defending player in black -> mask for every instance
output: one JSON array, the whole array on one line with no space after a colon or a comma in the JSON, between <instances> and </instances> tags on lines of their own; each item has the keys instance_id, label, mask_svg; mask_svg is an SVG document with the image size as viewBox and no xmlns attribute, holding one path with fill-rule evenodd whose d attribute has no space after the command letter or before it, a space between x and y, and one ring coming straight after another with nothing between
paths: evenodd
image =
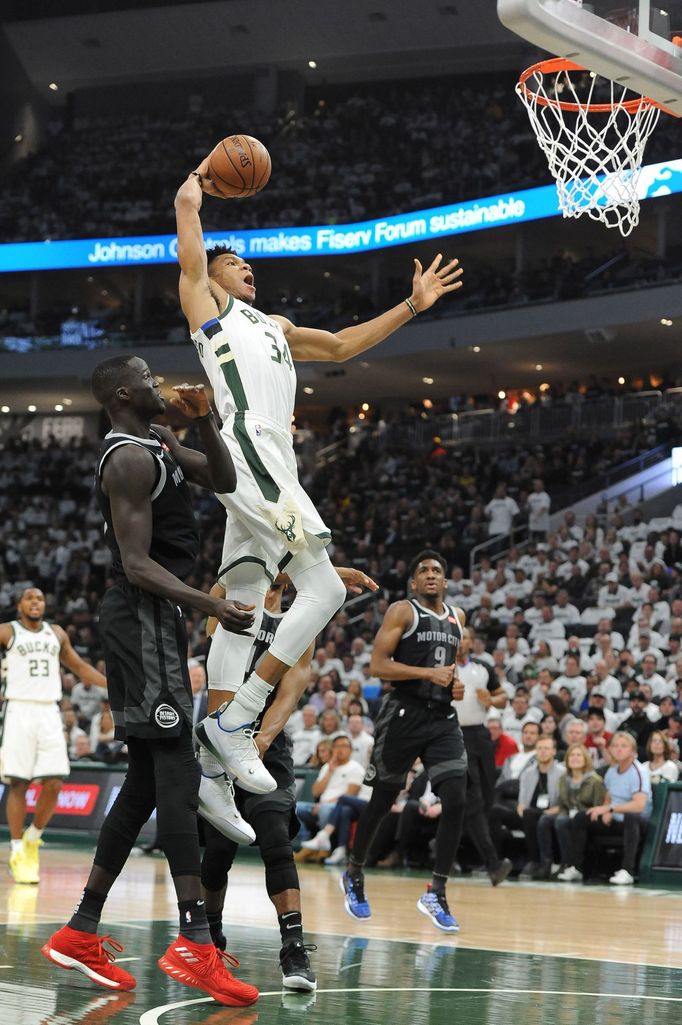
<instances>
[{"instance_id":1,"label":"defending player in black","mask_svg":"<svg viewBox=\"0 0 682 1025\"><path fill-rule=\"evenodd\" d=\"M174 402L199 428L206 455L180 445L170 431L151 422L166 410L157 383L143 359L126 355L106 360L94 369L92 392L109 415L113 427L103 444L95 482L113 559L113 585L106 591L100 610L100 634L106 660L108 689L117 737L127 742L130 763L122 788L102 826L92 869L83 894L68 925L57 931L42 948L43 955L66 969L76 969L110 991L134 989L135 977L118 967L96 931L110 888L122 870L143 824L157 809L159 843L167 857L178 900L181 933L157 963L171 977L210 994L218 1003L243 1007L256 1001L259 990L234 978L224 965L238 961L217 951L211 939L200 887L200 857L196 816L199 772L192 745L192 701L187 666L187 639L179 602L216 617L226 629L240 632L249 628L254 620L249 608L212 597L181 582L193 568L199 541L187 480L216 492L235 488L234 467L216 426L203 386L180 385Z\"/></svg>"},{"instance_id":2,"label":"defending player in black","mask_svg":"<svg viewBox=\"0 0 682 1025\"><path fill-rule=\"evenodd\" d=\"M449 932L459 932L459 925L449 910L446 897L446 883L460 841L465 807L467 760L461 731L452 701L463 697L464 689L457 679L455 659L464 621L463 611L445 605L446 565L438 553L427 549L414 558L409 574L413 598L391 605L375 640L370 673L392 683L394 690L385 697L376 722L372 759L365 782L373 787L373 795L359 822L348 867L341 879L347 913L360 920L372 917L364 891L363 865L377 826L396 799L416 758L420 758L443 808L437 832L432 882L418 902L416 908L429 916L437 928Z\"/></svg>"}]
</instances>

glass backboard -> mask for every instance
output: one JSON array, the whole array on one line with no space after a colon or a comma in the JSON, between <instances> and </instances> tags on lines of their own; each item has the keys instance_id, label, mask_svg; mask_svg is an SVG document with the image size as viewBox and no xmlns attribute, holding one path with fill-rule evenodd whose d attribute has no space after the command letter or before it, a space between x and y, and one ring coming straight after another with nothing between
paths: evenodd
<instances>
[{"instance_id":1,"label":"glass backboard","mask_svg":"<svg viewBox=\"0 0 682 1025\"><path fill-rule=\"evenodd\" d=\"M650 97L678 116L682 116L682 0L578 0L498 0L498 17L507 28L551 54L567 58L604 77L620 83L633 91Z\"/></svg>"}]
</instances>

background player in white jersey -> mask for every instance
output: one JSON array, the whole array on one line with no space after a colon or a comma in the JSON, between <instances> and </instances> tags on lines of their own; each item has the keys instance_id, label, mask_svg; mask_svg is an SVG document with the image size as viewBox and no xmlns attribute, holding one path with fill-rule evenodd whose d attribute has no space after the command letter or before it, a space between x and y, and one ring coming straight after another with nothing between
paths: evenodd
<instances>
[{"instance_id":1,"label":"background player in white jersey","mask_svg":"<svg viewBox=\"0 0 682 1025\"><path fill-rule=\"evenodd\" d=\"M197 726L196 734L203 747L202 769L213 776L221 763L243 788L261 793L275 788L275 782L260 761L249 729L279 679L299 658L341 605L346 593L324 549L332 537L298 480L290 428L297 386L293 360L345 361L371 348L461 284L457 259L442 265L440 254L425 272L416 259L410 297L380 316L336 333L299 327L280 316L266 316L253 308L256 292L251 266L226 247L217 247L207 255L199 215L204 191L215 194L205 161L180 188L176 197L181 304L195 345L214 392L225 440L237 471L237 490L223 499L229 515L219 579L231 599L254 607L255 623L260 621L268 582L285 568L298 594L272 645L243 684L253 638L231 636L219 629L211 649L209 717ZM237 692L235 698L224 707L229 692Z\"/></svg>"},{"instance_id":2,"label":"background player in white jersey","mask_svg":"<svg viewBox=\"0 0 682 1025\"><path fill-rule=\"evenodd\" d=\"M44 622L45 600L42 590L30 587L22 593L17 606L17 620L0 625L0 645L6 652L5 714L0 752L0 775L9 782L7 813L11 846L9 868L17 883L39 883L39 849L42 833L54 813L63 778L69 775L70 767L58 702L62 696L60 662L83 680L106 688L105 677L80 657L73 648L67 635L61 627ZM34 778L42 784L32 823L23 833L26 812L26 791Z\"/></svg>"}]
</instances>

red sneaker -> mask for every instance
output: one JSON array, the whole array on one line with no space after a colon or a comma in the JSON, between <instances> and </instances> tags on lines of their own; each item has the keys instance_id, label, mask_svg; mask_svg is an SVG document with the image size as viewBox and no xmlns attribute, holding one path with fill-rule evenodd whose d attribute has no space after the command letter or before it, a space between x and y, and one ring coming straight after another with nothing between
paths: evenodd
<instances>
[{"instance_id":1,"label":"red sneaker","mask_svg":"<svg viewBox=\"0 0 682 1025\"><path fill-rule=\"evenodd\" d=\"M178 981L208 993L220 1004L239 1007L247 1006L254 1003L259 997L258 989L235 978L225 966L224 961L235 967L239 967L239 962L233 955L219 950L212 944L197 944L180 935L159 960L158 965L167 974Z\"/></svg>"},{"instance_id":2,"label":"red sneaker","mask_svg":"<svg viewBox=\"0 0 682 1025\"><path fill-rule=\"evenodd\" d=\"M125 949L120 943L110 937L87 933L64 926L50 938L41 950L44 956L56 964L68 970L78 970L101 986L113 990L133 990L137 983L134 977L114 964L115 958L113 951L120 953ZM104 948L106 942L112 950Z\"/></svg>"}]
</instances>

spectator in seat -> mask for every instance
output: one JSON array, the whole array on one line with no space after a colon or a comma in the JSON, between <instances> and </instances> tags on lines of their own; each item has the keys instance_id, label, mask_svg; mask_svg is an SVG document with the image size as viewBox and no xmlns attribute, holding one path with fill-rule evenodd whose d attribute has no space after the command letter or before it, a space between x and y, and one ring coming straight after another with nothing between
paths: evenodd
<instances>
[{"instance_id":1,"label":"spectator in seat","mask_svg":"<svg viewBox=\"0 0 682 1025\"><path fill-rule=\"evenodd\" d=\"M635 678L639 688L646 684L651 688L652 697L659 699L666 695L671 695L671 687L670 682L657 672L657 661L654 654L645 654L641 660L641 671Z\"/></svg>"},{"instance_id":2,"label":"spectator in seat","mask_svg":"<svg viewBox=\"0 0 682 1025\"><path fill-rule=\"evenodd\" d=\"M503 710L501 720L503 730L518 742L521 738L522 728L528 722L540 723L542 712L536 708L530 708L529 699L529 690L525 687L518 687L510 705Z\"/></svg>"},{"instance_id":3,"label":"spectator in seat","mask_svg":"<svg viewBox=\"0 0 682 1025\"><path fill-rule=\"evenodd\" d=\"M540 859L537 830L539 819L546 810L556 808L558 804L558 781L564 770L556 760L556 746L553 738L540 736L535 745L535 760L524 769L519 778L519 794L516 809L505 809L495 804L491 811L491 834L501 857L506 831L522 830L524 834L527 860L521 874L531 878L538 872Z\"/></svg>"},{"instance_id":4,"label":"spectator in seat","mask_svg":"<svg viewBox=\"0 0 682 1025\"><path fill-rule=\"evenodd\" d=\"M528 525L530 538L535 541L544 540L550 528L550 517L551 499L544 486L542 479L536 477L533 481L533 487L526 500L526 507L528 514Z\"/></svg>"},{"instance_id":5,"label":"spectator in seat","mask_svg":"<svg viewBox=\"0 0 682 1025\"><path fill-rule=\"evenodd\" d=\"M325 738L318 741L314 752L307 764L313 768L321 768L330 761L332 753L332 742L330 738Z\"/></svg>"},{"instance_id":6,"label":"spectator in seat","mask_svg":"<svg viewBox=\"0 0 682 1025\"><path fill-rule=\"evenodd\" d=\"M529 642L534 645L538 640L563 640L566 636L566 632L564 624L554 618L553 608L549 606L545 606L542 610L542 617L541 621L532 625L529 634Z\"/></svg>"},{"instance_id":7,"label":"spectator in seat","mask_svg":"<svg viewBox=\"0 0 682 1025\"><path fill-rule=\"evenodd\" d=\"M541 721L541 736L547 736L552 738L555 742L558 755L565 750L566 746L564 739L563 739L556 720L553 714L546 714Z\"/></svg>"},{"instance_id":8,"label":"spectator in seat","mask_svg":"<svg viewBox=\"0 0 682 1025\"><path fill-rule=\"evenodd\" d=\"M485 515L489 522L489 536L506 535L511 532L514 519L520 512L519 507L515 500L508 496L505 483L499 483L496 488L493 499L485 506Z\"/></svg>"},{"instance_id":9,"label":"spectator in seat","mask_svg":"<svg viewBox=\"0 0 682 1025\"><path fill-rule=\"evenodd\" d=\"M554 619L562 623L566 627L572 626L580 622L580 613L577 607L570 602L570 597L567 591L563 588L557 592L555 603L553 607Z\"/></svg>"},{"instance_id":10,"label":"spectator in seat","mask_svg":"<svg viewBox=\"0 0 682 1025\"><path fill-rule=\"evenodd\" d=\"M507 758L518 753L519 749L516 740L509 734L503 732L501 722L499 715L489 715L487 722L487 727L494 746L494 756L496 769L501 769Z\"/></svg>"},{"instance_id":11,"label":"spectator in seat","mask_svg":"<svg viewBox=\"0 0 682 1025\"><path fill-rule=\"evenodd\" d=\"M566 655L564 672L553 681L552 692L557 695L562 687L566 687L571 694L571 708L579 708L585 696L587 690L586 677L581 673L580 664L580 659L577 654L569 653Z\"/></svg>"},{"instance_id":12,"label":"spectator in seat","mask_svg":"<svg viewBox=\"0 0 682 1025\"><path fill-rule=\"evenodd\" d=\"M352 758L360 764L367 770L370 760L371 754L374 744L374 739L365 728L362 716L358 714L353 714L348 716L346 727L348 733L350 737L352 749Z\"/></svg>"},{"instance_id":13,"label":"spectator in seat","mask_svg":"<svg viewBox=\"0 0 682 1025\"><path fill-rule=\"evenodd\" d=\"M646 746L649 738L656 728L655 722L661 717L656 706L651 706L653 712L649 715L647 711L650 705L645 692L640 689L633 689L629 696L630 711L622 718L619 729L632 735L635 739L638 750L638 758L642 761L646 760ZM656 720L652 721L651 714L656 715Z\"/></svg>"},{"instance_id":14,"label":"spectator in seat","mask_svg":"<svg viewBox=\"0 0 682 1025\"><path fill-rule=\"evenodd\" d=\"M550 808L543 815L538 824L538 839L540 851L540 867L536 879L550 879L555 837L559 845L561 868L557 878L563 881L576 881L583 876L575 871L571 837L572 819L580 812L584 812L603 803L605 792L604 782L594 769L590 754L582 743L571 743L567 749L564 763L566 772L559 778L559 793L556 811Z\"/></svg>"},{"instance_id":15,"label":"spectator in seat","mask_svg":"<svg viewBox=\"0 0 682 1025\"><path fill-rule=\"evenodd\" d=\"M605 585L599 588L597 604L600 608L611 608L616 609L630 607L630 596L628 588L619 583L618 573L612 571L606 574L605 581Z\"/></svg>"},{"instance_id":16,"label":"spectator in seat","mask_svg":"<svg viewBox=\"0 0 682 1025\"><path fill-rule=\"evenodd\" d=\"M587 812L579 812L573 820L574 868L582 877L586 844L590 836L619 836L623 838L623 866L610 877L610 884L622 886L633 884L636 872L638 851L642 835L651 813L652 803L652 790L649 775L637 759L637 742L632 735L623 731L617 731L612 738L609 747L609 753L613 764L607 771L604 779L606 794L603 803L592 808Z\"/></svg>"},{"instance_id":17,"label":"spectator in seat","mask_svg":"<svg viewBox=\"0 0 682 1025\"><path fill-rule=\"evenodd\" d=\"M609 764L606 754L611 738L613 734L606 729L606 721L604 709L592 704L588 709L587 724L587 734L585 740L585 746L591 756L594 768L599 769Z\"/></svg>"},{"instance_id":18,"label":"spectator in seat","mask_svg":"<svg viewBox=\"0 0 682 1025\"><path fill-rule=\"evenodd\" d=\"M647 742L647 750L648 760L643 763L643 768L648 772L652 786L664 781L671 782L677 782L679 775L679 768L676 762L672 758L672 750L670 742L663 732L655 730L650 736Z\"/></svg>"},{"instance_id":19,"label":"spectator in seat","mask_svg":"<svg viewBox=\"0 0 682 1025\"><path fill-rule=\"evenodd\" d=\"M313 829L319 837L329 820L338 799L343 795L354 797L366 797L361 792L365 771L363 767L352 759L352 750L350 738L345 734L337 734L332 741L332 754L329 762L323 765L312 787L312 792L315 802L297 802L296 812L308 837ZM330 845L313 848L322 851L332 849ZM325 843L321 837L320 844Z\"/></svg>"},{"instance_id":20,"label":"spectator in seat","mask_svg":"<svg viewBox=\"0 0 682 1025\"><path fill-rule=\"evenodd\" d=\"M320 730L317 721L318 717L315 705L309 704L302 709L302 726L292 734L291 738L293 746L293 761L295 766L301 766L307 764L315 751L320 738Z\"/></svg>"}]
</instances>

